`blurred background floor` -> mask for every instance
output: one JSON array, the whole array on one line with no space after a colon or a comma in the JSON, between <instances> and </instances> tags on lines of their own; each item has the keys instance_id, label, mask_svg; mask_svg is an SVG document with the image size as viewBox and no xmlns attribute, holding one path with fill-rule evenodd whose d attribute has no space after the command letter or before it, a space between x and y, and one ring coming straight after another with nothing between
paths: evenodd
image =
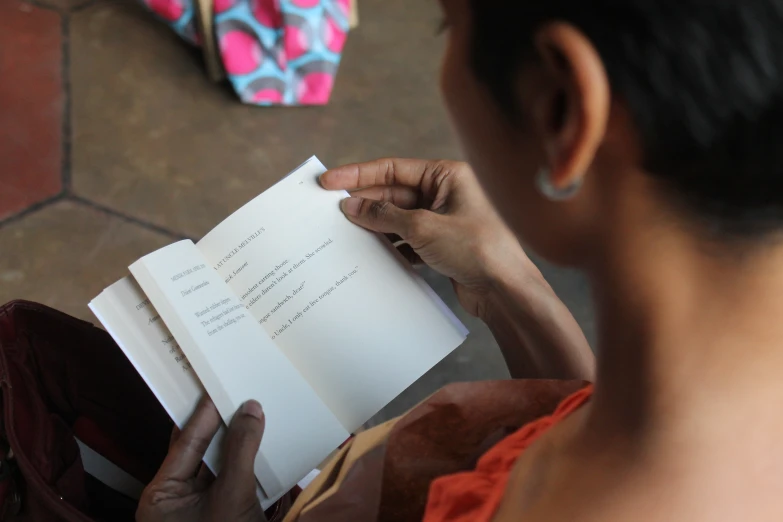
<instances>
[{"instance_id":1,"label":"blurred background floor","mask_svg":"<svg viewBox=\"0 0 783 522\"><path fill-rule=\"evenodd\" d=\"M328 166L386 156L460 158L437 92L439 62L444 42L434 35L440 22L437 2L416 0L360 0L360 26L349 35L330 105L318 108L260 108L241 105L228 86L209 83L199 54L133 0L0 0L0 303L16 298L38 301L96 323L85 304L105 287L126 274L128 265L142 255L183 237L198 239L214 225L314 153ZM460 314L472 332L467 342L395 401L375 420L384 419L409 407L447 382L505 377L507 373L496 345L483 324ZM593 320L585 281L575 273L539 265L593 341ZM426 271L425 276L452 308L458 307L448 281Z\"/></svg>"}]
</instances>

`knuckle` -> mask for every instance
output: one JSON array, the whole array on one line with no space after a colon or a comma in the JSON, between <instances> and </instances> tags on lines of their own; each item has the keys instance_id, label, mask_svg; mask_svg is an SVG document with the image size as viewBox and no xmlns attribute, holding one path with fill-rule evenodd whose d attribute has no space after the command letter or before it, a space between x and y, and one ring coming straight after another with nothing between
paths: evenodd
<instances>
[{"instance_id":1,"label":"knuckle","mask_svg":"<svg viewBox=\"0 0 783 522\"><path fill-rule=\"evenodd\" d=\"M146 503L151 506L155 506L170 499L172 497L172 493L167 490L163 490L159 487L154 487L147 491L145 497Z\"/></svg>"},{"instance_id":2,"label":"knuckle","mask_svg":"<svg viewBox=\"0 0 783 522\"><path fill-rule=\"evenodd\" d=\"M152 483L145 488L140 499L140 505L144 505L153 507L170 500L177 498L181 498L187 495L189 489L186 484L178 481L167 480L159 483Z\"/></svg>"},{"instance_id":3,"label":"knuckle","mask_svg":"<svg viewBox=\"0 0 783 522\"><path fill-rule=\"evenodd\" d=\"M201 436L192 436L183 441L185 444L188 450L197 453L204 453L210 445L211 439Z\"/></svg>"},{"instance_id":4,"label":"knuckle","mask_svg":"<svg viewBox=\"0 0 783 522\"><path fill-rule=\"evenodd\" d=\"M387 201L367 201L363 202L367 205L366 213L372 220L377 221L382 221L386 219L390 213L392 204Z\"/></svg>"},{"instance_id":5,"label":"knuckle","mask_svg":"<svg viewBox=\"0 0 783 522\"><path fill-rule=\"evenodd\" d=\"M396 164L394 158L384 158L378 161L378 172L376 176L376 184L387 185L391 185L395 183L396 177Z\"/></svg>"},{"instance_id":6,"label":"knuckle","mask_svg":"<svg viewBox=\"0 0 783 522\"><path fill-rule=\"evenodd\" d=\"M427 162L425 166L424 178L427 190L434 193L438 191L445 184L451 181L459 174L460 168L459 162L447 160L433 160Z\"/></svg>"},{"instance_id":7,"label":"knuckle","mask_svg":"<svg viewBox=\"0 0 783 522\"><path fill-rule=\"evenodd\" d=\"M450 171L450 162L446 160L432 160L427 163L425 168L432 178L438 178L442 176L447 172Z\"/></svg>"},{"instance_id":8,"label":"knuckle","mask_svg":"<svg viewBox=\"0 0 783 522\"><path fill-rule=\"evenodd\" d=\"M440 186L447 180L459 172L456 162L445 160L440 160L434 165L433 181L436 186Z\"/></svg>"}]
</instances>

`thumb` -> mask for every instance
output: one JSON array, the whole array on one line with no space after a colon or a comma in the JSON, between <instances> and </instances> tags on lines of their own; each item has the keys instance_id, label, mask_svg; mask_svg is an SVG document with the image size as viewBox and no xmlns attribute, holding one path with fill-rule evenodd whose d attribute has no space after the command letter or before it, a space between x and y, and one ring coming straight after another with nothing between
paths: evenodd
<instances>
[{"instance_id":1,"label":"thumb","mask_svg":"<svg viewBox=\"0 0 783 522\"><path fill-rule=\"evenodd\" d=\"M248 490L255 500L255 491L254 462L259 449L265 426L265 416L260 404L252 399L242 405L233 416L225 441L225 457L216 483L221 491L229 495L244 494Z\"/></svg>"},{"instance_id":2,"label":"thumb","mask_svg":"<svg viewBox=\"0 0 783 522\"><path fill-rule=\"evenodd\" d=\"M349 197L341 201L341 208L349 220L363 227L376 232L397 234L403 239L407 241L413 215L411 211L404 210L387 201L380 201L355 197Z\"/></svg>"}]
</instances>

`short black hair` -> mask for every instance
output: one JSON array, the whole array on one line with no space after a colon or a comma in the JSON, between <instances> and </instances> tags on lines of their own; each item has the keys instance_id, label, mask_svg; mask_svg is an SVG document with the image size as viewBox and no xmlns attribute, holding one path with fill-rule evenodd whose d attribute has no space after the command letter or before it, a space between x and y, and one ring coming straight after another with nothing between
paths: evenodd
<instances>
[{"instance_id":1,"label":"short black hair","mask_svg":"<svg viewBox=\"0 0 783 522\"><path fill-rule=\"evenodd\" d=\"M470 0L473 13L472 60L476 76L487 86L501 107L510 114L516 114L514 81L533 50L532 34L545 22L562 21L572 24L590 39L604 62L614 95L628 107L643 142L646 170L717 234L748 237L783 229L783 0Z\"/></svg>"}]
</instances>

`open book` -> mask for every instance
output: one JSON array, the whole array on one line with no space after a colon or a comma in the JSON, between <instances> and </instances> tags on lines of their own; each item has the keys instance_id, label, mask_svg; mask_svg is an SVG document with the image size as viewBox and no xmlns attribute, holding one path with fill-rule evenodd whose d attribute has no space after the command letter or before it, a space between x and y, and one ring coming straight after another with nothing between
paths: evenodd
<instances>
[{"instance_id":1,"label":"open book","mask_svg":"<svg viewBox=\"0 0 783 522\"><path fill-rule=\"evenodd\" d=\"M183 426L206 390L227 424L242 402L254 398L263 405L267 427L254 465L263 505L268 505L304 477L373 415L466 339L465 327L385 239L351 224L341 213L338 202L347 194L323 190L316 180L326 169L315 157L229 217L196 244L186 239L147 255L129 267L132 275L108 287L89 306L126 354L178 426ZM220 430L204 460L216 472L220 466Z\"/></svg>"}]
</instances>

